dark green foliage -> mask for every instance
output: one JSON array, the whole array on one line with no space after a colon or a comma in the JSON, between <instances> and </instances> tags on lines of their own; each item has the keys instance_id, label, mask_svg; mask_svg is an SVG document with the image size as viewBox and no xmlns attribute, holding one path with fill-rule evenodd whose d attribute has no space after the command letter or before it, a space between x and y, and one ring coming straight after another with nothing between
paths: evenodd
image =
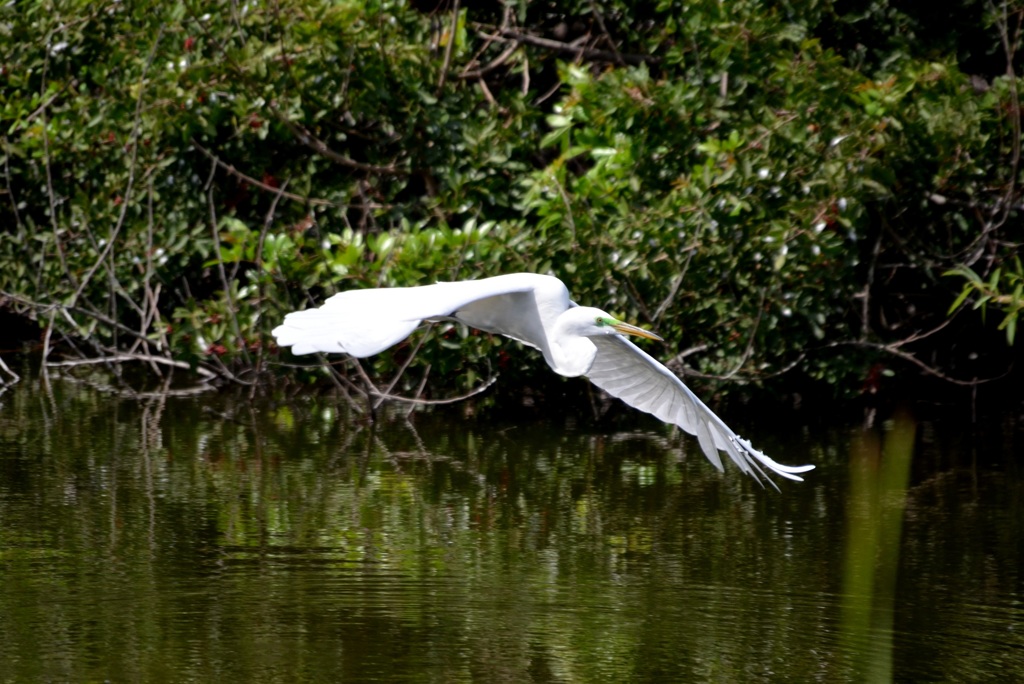
<instances>
[{"instance_id":1,"label":"dark green foliage","mask_svg":"<svg viewBox=\"0 0 1024 684\"><path fill-rule=\"evenodd\" d=\"M709 375L764 381L795 367L850 394L881 355L925 353L941 374L955 365L948 337L917 351L904 341L943 324L960 285L941 273L975 274L991 304L1017 302L990 273L1015 252L1010 232L1019 210L1019 100L1012 71L1019 7L964 3L953 9L963 21L980 13L984 24L935 36L927 19L882 2L863 7L791 2L524 3L465 9L411 7L399 2L289 0L275 3L132 3L32 2L0 8L4 58L0 117L4 178L0 244L0 287L9 308L28 313L96 352L147 351L236 375L263 368L270 330L285 312L344 288L412 284L525 270L562 276L578 299L656 328L670 343L662 355ZM538 365L530 356L495 354L496 339L449 330L468 339L430 341L396 390L414 390L428 369L442 391L467 387L499 365ZM1003 69L965 75L962 64L982 53L1003 57ZM374 361L383 378L403 366L415 341ZM980 339L967 353L988 352Z\"/></svg>"}]
</instances>

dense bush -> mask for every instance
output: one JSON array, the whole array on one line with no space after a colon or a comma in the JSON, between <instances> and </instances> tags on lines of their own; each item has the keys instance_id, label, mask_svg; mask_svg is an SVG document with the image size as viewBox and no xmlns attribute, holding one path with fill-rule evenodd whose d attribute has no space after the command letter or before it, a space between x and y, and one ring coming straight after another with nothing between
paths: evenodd
<instances>
[{"instance_id":1,"label":"dense bush","mask_svg":"<svg viewBox=\"0 0 1024 684\"><path fill-rule=\"evenodd\" d=\"M1013 29L1022 10L965 2L956 11L987 18L981 30L918 37L924 20L879 2L863 13L815 3L699 2L525 3L456 10L391 2L284 0L265 4L29 2L0 8L5 53L0 107L5 199L0 240L0 287L8 308L33 316L85 353L144 352L247 381L265 371L270 328L291 308L311 305L337 289L478 277L519 270L551 272L565 279L576 297L656 328L669 342L668 357L708 376L763 381L793 370L852 394L879 359L903 358L910 368L969 380L983 373L963 361L1002 353L978 328L977 314L948 309L966 300L1005 309L997 324L1012 337L1020 298L1011 231L1020 209L1020 129ZM452 329L420 353L400 389L414 391L429 366L444 392L472 386L488 369L497 340ZM981 48L1002 57L1001 72L964 74L960 66ZM375 360L375 373L388 378L410 357L412 346ZM494 363L538 365L530 355L503 354Z\"/></svg>"}]
</instances>

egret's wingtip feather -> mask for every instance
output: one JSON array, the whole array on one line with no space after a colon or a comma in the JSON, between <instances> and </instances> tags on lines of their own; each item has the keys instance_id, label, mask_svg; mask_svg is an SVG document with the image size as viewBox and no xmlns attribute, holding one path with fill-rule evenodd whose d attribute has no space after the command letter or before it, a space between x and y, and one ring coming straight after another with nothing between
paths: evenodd
<instances>
[{"instance_id":1,"label":"egret's wingtip feather","mask_svg":"<svg viewBox=\"0 0 1024 684\"><path fill-rule=\"evenodd\" d=\"M814 469L811 465L789 466L778 463L753 447L749 441L739 437L670 370L631 342L619 336L592 338L599 351L587 375L595 384L634 408L647 412L696 436L701 449L710 462L720 471L724 471L723 459L720 452L724 451L728 457L740 471L751 476L763 485L765 480L778 490L778 486L769 475L773 473L792 480L801 481L797 474ZM651 389L651 385L660 385L669 390L659 392Z\"/></svg>"},{"instance_id":2,"label":"egret's wingtip feather","mask_svg":"<svg viewBox=\"0 0 1024 684\"><path fill-rule=\"evenodd\" d=\"M733 437L734 442L740 446L750 463L759 464L758 468L765 477L771 481L759 466L762 465L777 475L798 482L805 480L796 473L802 473L814 469L814 465L789 466L778 463L760 451L754 448L749 440L743 439L738 436Z\"/></svg>"}]
</instances>

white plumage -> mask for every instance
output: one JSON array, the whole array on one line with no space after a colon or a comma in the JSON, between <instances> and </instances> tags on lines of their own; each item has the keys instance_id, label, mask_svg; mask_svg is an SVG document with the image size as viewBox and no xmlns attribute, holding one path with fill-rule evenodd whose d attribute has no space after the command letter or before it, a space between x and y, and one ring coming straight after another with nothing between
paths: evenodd
<instances>
[{"instance_id":1,"label":"white plumage","mask_svg":"<svg viewBox=\"0 0 1024 684\"><path fill-rule=\"evenodd\" d=\"M658 336L620 321L599 309L575 305L562 281L547 275L520 273L475 280L441 283L419 287L352 290L334 295L318 308L289 313L273 333L280 346L290 346L294 354L321 352L346 353L359 358L376 354L406 338L424 320L455 319L475 328L509 337L540 350L553 371L568 377L585 376L599 387L628 404L696 436L705 455L718 470L724 470L719 451L724 451L741 470L759 479L768 471L801 482L799 474L811 470L814 465L788 466L777 463L737 435L673 373L623 336L628 334L660 340Z\"/></svg>"}]
</instances>

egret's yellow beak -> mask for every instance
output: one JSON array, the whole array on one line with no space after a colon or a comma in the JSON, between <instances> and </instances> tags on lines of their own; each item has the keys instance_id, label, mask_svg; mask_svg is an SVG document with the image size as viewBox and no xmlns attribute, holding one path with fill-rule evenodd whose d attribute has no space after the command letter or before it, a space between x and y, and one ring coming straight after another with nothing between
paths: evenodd
<instances>
[{"instance_id":1,"label":"egret's yellow beak","mask_svg":"<svg viewBox=\"0 0 1024 684\"><path fill-rule=\"evenodd\" d=\"M640 337L660 341L664 339L656 334L624 322L619 321L613 324L613 329L620 334L637 336Z\"/></svg>"}]
</instances>

